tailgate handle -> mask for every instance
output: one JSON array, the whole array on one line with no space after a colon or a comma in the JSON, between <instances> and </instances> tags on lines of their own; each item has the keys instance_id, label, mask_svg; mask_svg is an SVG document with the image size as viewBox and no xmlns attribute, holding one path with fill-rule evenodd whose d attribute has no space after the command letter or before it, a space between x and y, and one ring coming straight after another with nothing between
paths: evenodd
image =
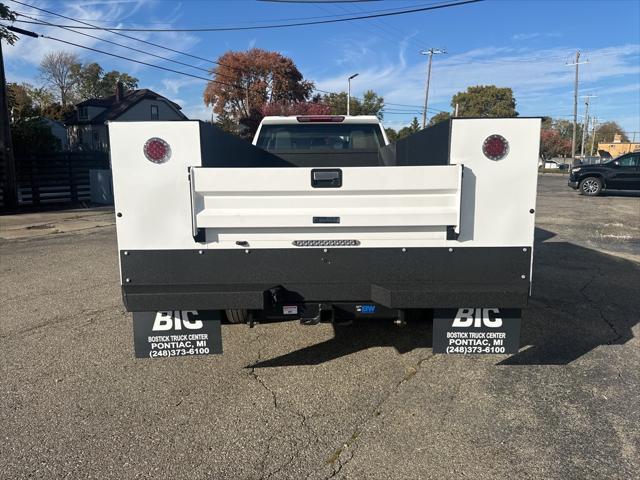
<instances>
[{"instance_id":1,"label":"tailgate handle","mask_svg":"<svg viewBox=\"0 0 640 480\"><path fill-rule=\"evenodd\" d=\"M338 188L342 186L342 173L341 169L311 169L311 186L315 188Z\"/></svg>"}]
</instances>

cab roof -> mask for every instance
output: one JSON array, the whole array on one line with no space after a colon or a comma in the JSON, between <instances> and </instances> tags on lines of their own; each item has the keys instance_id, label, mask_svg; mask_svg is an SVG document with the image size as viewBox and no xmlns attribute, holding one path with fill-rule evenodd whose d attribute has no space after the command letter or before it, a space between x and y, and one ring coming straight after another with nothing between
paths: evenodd
<instances>
[{"instance_id":1,"label":"cab roof","mask_svg":"<svg viewBox=\"0 0 640 480\"><path fill-rule=\"evenodd\" d=\"M294 124L317 123L338 123L361 124L380 124L380 120L375 115L348 116L344 115L297 115L293 116L265 116L260 124ZM344 118L340 122L329 120L331 117L335 118L339 117ZM313 119L313 121L299 121L298 118ZM326 122L321 121L322 118L327 118Z\"/></svg>"}]
</instances>

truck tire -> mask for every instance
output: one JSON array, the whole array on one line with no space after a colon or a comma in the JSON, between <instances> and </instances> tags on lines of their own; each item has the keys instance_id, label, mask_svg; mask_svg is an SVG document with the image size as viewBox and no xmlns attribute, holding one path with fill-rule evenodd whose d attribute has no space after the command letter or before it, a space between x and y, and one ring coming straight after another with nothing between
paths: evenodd
<instances>
[{"instance_id":1,"label":"truck tire","mask_svg":"<svg viewBox=\"0 0 640 480\"><path fill-rule=\"evenodd\" d=\"M581 194L589 196L595 196L599 195L602 191L603 183L601 179L597 177L586 177L580 181L579 188Z\"/></svg>"},{"instance_id":2,"label":"truck tire","mask_svg":"<svg viewBox=\"0 0 640 480\"><path fill-rule=\"evenodd\" d=\"M247 323L249 320L249 311L245 309L227 309L226 312L226 316L229 323L236 324Z\"/></svg>"}]
</instances>

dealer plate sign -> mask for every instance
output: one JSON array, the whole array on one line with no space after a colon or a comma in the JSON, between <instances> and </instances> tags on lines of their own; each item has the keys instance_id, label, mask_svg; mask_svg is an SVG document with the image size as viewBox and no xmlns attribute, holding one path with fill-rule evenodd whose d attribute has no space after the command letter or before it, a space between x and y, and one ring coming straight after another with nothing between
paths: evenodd
<instances>
[{"instance_id":1,"label":"dealer plate sign","mask_svg":"<svg viewBox=\"0 0 640 480\"><path fill-rule=\"evenodd\" d=\"M480 308L459 308L457 309L438 309L434 311L433 330L433 353L462 354L513 354L518 352L519 347L521 323L521 309Z\"/></svg>"},{"instance_id":2,"label":"dealer plate sign","mask_svg":"<svg viewBox=\"0 0 640 480\"><path fill-rule=\"evenodd\" d=\"M222 353L221 321L220 312L216 311L204 311L185 310L181 311L139 312L133 312L134 339L135 357L140 358L164 358L171 357L216 354Z\"/></svg>"}]
</instances>

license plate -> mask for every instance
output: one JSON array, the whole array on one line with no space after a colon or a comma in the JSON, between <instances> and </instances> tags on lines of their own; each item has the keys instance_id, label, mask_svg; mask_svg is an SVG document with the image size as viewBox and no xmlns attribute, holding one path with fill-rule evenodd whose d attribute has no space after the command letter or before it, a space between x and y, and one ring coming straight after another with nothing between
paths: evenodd
<instances>
[{"instance_id":1,"label":"license plate","mask_svg":"<svg viewBox=\"0 0 640 480\"><path fill-rule=\"evenodd\" d=\"M215 354L222 354L221 317L219 311L163 311L159 312L133 312L134 341L135 357L140 358L161 358Z\"/></svg>"},{"instance_id":2,"label":"license plate","mask_svg":"<svg viewBox=\"0 0 640 480\"><path fill-rule=\"evenodd\" d=\"M460 354L513 354L518 352L520 339L521 319L521 309L481 308L459 308L457 309L439 309L434 311L433 330L433 353Z\"/></svg>"},{"instance_id":3,"label":"license plate","mask_svg":"<svg viewBox=\"0 0 640 480\"><path fill-rule=\"evenodd\" d=\"M298 306L294 305L290 306L285 305L284 307L283 305L283 314L286 315L297 315L298 313Z\"/></svg>"}]
</instances>

